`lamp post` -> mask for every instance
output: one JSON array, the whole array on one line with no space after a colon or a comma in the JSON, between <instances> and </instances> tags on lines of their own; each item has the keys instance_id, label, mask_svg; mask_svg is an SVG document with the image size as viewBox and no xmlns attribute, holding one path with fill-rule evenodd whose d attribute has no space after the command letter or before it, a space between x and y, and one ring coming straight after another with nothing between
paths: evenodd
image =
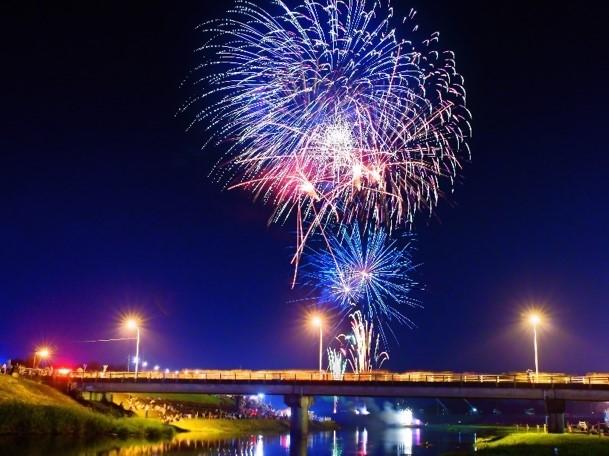
<instances>
[{"instance_id":1,"label":"lamp post","mask_svg":"<svg viewBox=\"0 0 609 456\"><path fill-rule=\"evenodd\" d=\"M140 335L140 330L138 320L134 318L129 318L126 322L126 327L131 330L136 330L136 351L134 360L135 368L135 378L137 381L140 360L139 359Z\"/></svg>"},{"instance_id":2,"label":"lamp post","mask_svg":"<svg viewBox=\"0 0 609 456\"><path fill-rule=\"evenodd\" d=\"M535 372L535 381L538 382L539 368L538 352L537 331L537 326L541 323L541 319L540 315L536 313L529 314L528 322L532 325L533 329L533 340L534 350Z\"/></svg>"},{"instance_id":3,"label":"lamp post","mask_svg":"<svg viewBox=\"0 0 609 456\"><path fill-rule=\"evenodd\" d=\"M323 370L322 364L323 356L323 324L322 320L320 316L314 316L312 321L313 325L319 328L319 368L320 374Z\"/></svg>"}]
</instances>

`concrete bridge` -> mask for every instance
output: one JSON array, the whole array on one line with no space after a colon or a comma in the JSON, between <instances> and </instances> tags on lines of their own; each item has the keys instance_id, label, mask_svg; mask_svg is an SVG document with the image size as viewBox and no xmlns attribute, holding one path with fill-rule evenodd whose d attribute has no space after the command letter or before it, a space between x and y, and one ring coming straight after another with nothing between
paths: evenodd
<instances>
[{"instance_id":1,"label":"concrete bridge","mask_svg":"<svg viewBox=\"0 0 609 456\"><path fill-rule=\"evenodd\" d=\"M141 372L137 375L132 372L78 372L52 373L53 382L64 382L69 389L79 391L92 397L115 393L181 393L250 395L259 393L284 396L286 404L291 408L291 431L296 438L308 433L308 410L314 396L400 397L411 398L523 399L545 401L548 419L549 433L564 433L565 401L609 401L609 374L590 374L579 376L560 374L541 374L537 376L527 373L498 374L413 372L395 373L380 371L358 374L345 374L338 378L329 373L314 371L253 371L183 370L169 373L153 371Z\"/></svg>"}]
</instances>

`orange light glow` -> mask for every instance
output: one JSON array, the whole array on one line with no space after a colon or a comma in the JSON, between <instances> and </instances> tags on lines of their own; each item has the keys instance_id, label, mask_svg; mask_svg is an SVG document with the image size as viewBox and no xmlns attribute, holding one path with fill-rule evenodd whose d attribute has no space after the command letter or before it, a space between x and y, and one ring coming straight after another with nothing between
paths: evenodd
<instances>
[{"instance_id":1,"label":"orange light glow","mask_svg":"<svg viewBox=\"0 0 609 456\"><path fill-rule=\"evenodd\" d=\"M534 313L529 314L528 319L528 321L531 325L536 326L540 324L542 320L542 319L539 313L534 312Z\"/></svg>"},{"instance_id":2,"label":"orange light glow","mask_svg":"<svg viewBox=\"0 0 609 456\"><path fill-rule=\"evenodd\" d=\"M51 354L51 352L49 348L45 347L42 347L38 349L37 348L36 355L42 359L44 359L48 358Z\"/></svg>"},{"instance_id":3,"label":"orange light glow","mask_svg":"<svg viewBox=\"0 0 609 456\"><path fill-rule=\"evenodd\" d=\"M132 330L133 330L137 329L140 325L140 319L136 316L130 316L126 318L124 323L126 328Z\"/></svg>"}]
</instances>

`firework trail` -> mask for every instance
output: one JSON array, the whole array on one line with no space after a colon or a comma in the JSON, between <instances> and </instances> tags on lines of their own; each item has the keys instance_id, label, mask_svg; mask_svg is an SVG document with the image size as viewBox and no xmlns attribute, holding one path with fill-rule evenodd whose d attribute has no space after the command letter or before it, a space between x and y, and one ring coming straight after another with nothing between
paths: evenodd
<instances>
[{"instance_id":1,"label":"firework trail","mask_svg":"<svg viewBox=\"0 0 609 456\"><path fill-rule=\"evenodd\" d=\"M343 380L344 374L346 370L347 365L347 361L344 357L342 350L336 350L332 348L327 348L328 364L328 370L332 375L333 380L337 380L339 381ZM333 396L333 413L336 414L338 409L338 396Z\"/></svg>"},{"instance_id":2,"label":"firework trail","mask_svg":"<svg viewBox=\"0 0 609 456\"><path fill-rule=\"evenodd\" d=\"M316 290L319 295L317 299L320 304L337 308L344 316L358 309L366 319L377 323L382 337L385 342L385 327L393 321L411 326L414 324L396 306L420 307L419 302L410 295L419 286L411 277L417 266L413 263L412 254L413 246L411 241L400 247L400 240L391 239L384 230L370 228L364 232L357 223L349 228L342 226L337 236L327 237L329 247L309 251L305 254L301 277L303 285Z\"/></svg>"},{"instance_id":3,"label":"firework trail","mask_svg":"<svg viewBox=\"0 0 609 456\"><path fill-rule=\"evenodd\" d=\"M432 211L446 185L450 188L469 152L467 141L471 135L462 77L456 72L454 53L439 48L439 33L422 36L414 22L414 10L400 22L388 1L354 0L305 0L293 9L281 0L267 0L262 7L249 0L236 0L225 18L203 23L200 28L207 39L198 50L205 57L192 74L198 93L182 107L182 111L196 111L192 124L204 124L207 142L223 148L226 154L215 169L215 176L229 188L244 188L274 208L269 222L284 222L292 216L296 219L297 242L293 262L297 265L308 238L329 224L346 224L358 219L369 225L385 226L389 231L410 224L420 210Z\"/></svg>"},{"instance_id":4,"label":"firework trail","mask_svg":"<svg viewBox=\"0 0 609 456\"><path fill-rule=\"evenodd\" d=\"M374 334L374 324L365 319L360 311L356 311L350 315L351 325L351 333L338 335L337 339L346 346L345 351L348 356L348 362L353 372L357 374L370 372L374 369L380 368L385 361L389 359L388 353L384 351L379 351L379 336Z\"/></svg>"},{"instance_id":5,"label":"firework trail","mask_svg":"<svg viewBox=\"0 0 609 456\"><path fill-rule=\"evenodd\" d=\"M340 350L336 350L332 348L327 348L328 366L328 370L332 375L333 380L342 380L347 366L347 361Z\"/></svg>"}]
</instances>

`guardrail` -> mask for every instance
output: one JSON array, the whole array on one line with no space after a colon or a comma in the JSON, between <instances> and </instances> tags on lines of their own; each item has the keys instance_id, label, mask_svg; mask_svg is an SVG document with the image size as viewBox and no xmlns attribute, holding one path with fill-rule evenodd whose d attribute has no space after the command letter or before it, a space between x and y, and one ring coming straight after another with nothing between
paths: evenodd
<instances>
[{"instance_id":1,"label":"guardrail","mask_svg":"<svg viewBox=\"0 0 609 456\"><path fill-rule=\"evenodd\" d=\"M440 372L416 372L394 373L383 371L374 371L367 373L346 373L339 377L331 373L315 371L262 371L234 370L228 371L191 369L171 372L159 371L139 371L136 378L135 372L68 371L45 369L21 369L22 375L33 377L63 377L76 380L95 380L148 381L224 381L315 382L369 382L483 384L532 384L555 385L609 385L609 374L589 374L581 376L542 373L538 375L527 373L487 374Z\"/></svg>"}]
</instances>

